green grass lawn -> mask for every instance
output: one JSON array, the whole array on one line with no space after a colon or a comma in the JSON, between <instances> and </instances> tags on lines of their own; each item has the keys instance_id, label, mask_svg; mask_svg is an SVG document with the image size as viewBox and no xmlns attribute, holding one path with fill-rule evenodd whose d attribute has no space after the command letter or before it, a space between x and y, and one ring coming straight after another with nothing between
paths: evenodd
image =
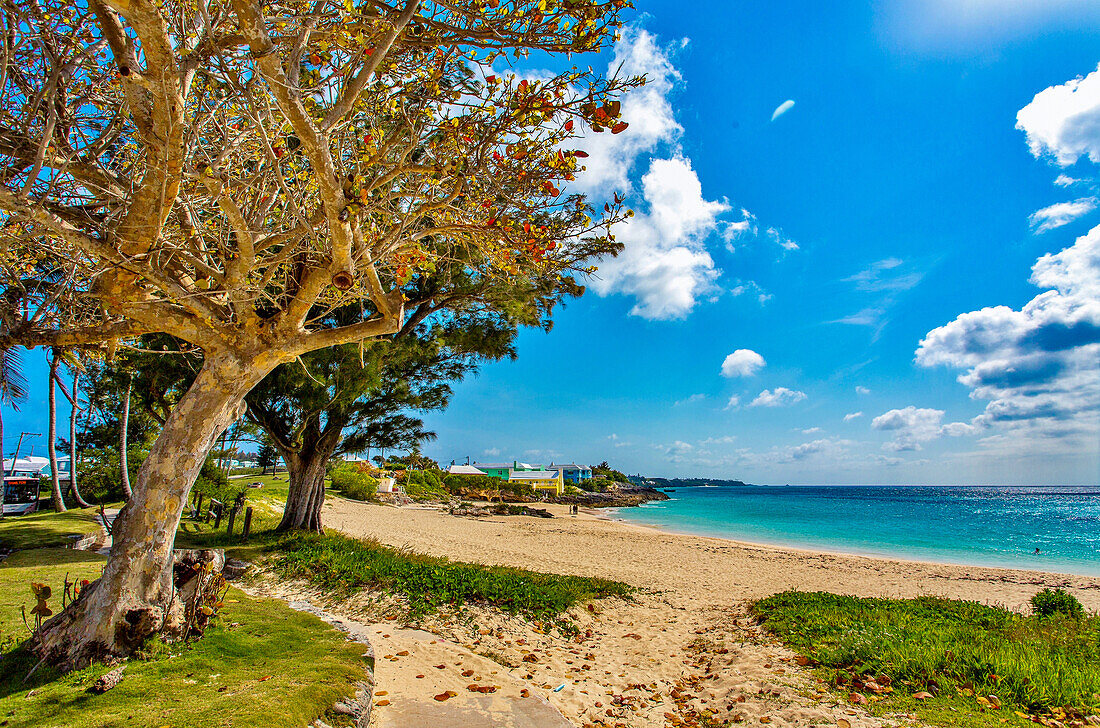
<instances>
[{"instance_id":1,"label":"green grass lawn","mask_svg":"<svg viewBox=\"0 0 1100 728\"><path fill-rule=\"evenodd\" d=\"M231 588L224 611L201 639L188 645L152 642L143 659L132 659L119 686L100 696L86 690L108 668L100 665L62 676L48 668L39 669L26 683L22 682L36 660L15 646L29 635L20 616L20 605L31 606L31 581L49 584L56 595L49 603L59 610L63 580L94 579L102 569L104 557L84 552L56 549L18 551L0 563L0 714L0 724L7 728L108 728L128 726L187 728L225 727L302 728L326 713L334 702L353 694L356 681L370 680L364 645L347 642L339 633L311 615L293 611L280 601L252 598ZM340 725L337 715L324 717L330 725Z\"/></svg>"},{"instance_id":2,"label":"green grass lawn","mask_svg":"<svg viewBox=\"0 0 1100 728\"><path fill-rule=\"evenodd\" d=\"M99 509L93 508L82 509L74 508L62 513L46 511L23 516L7 516L0 520L0 549L13 550L46 547L62 547L70 545L74 540L73 536L81 536L100 532L100 528L96 516Z\"/></svg>"},{"instance_id":3,"label":"green grass lawn","mask_svg":"<svg viewBox=\"0 0 1100 728\"><path fill-rule=\"evenodd\" d=\"M1039 618L970 602L928 597L903 600L858 598L824 593L786 592L758 601L753 607L766 629L820 666L823 676L845 696L854 691L876 699L875 691L860 687L858 682L885 676L893 689L881 702L871 700L872 712L913 712L933 723L952 726L1027 725L1031 714L1059 718L1100 714L1100 617L1092 616L1078 620L1061 617ZM912 696L921 691L936 695L923 701ZM979 699L1003 704L998 711Z\"/></svg>"}]
</instances>

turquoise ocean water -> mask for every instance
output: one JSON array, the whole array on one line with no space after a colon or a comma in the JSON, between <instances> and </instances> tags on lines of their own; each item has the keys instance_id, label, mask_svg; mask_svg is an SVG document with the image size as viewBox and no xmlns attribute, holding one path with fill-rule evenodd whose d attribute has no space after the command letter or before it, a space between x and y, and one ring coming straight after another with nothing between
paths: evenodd
<instances>
[{"instance_id":1,"label":"turquoise ocean water","mask_svg":"<svg viewBox=\"0 0 1100 728\"><path fill-rule=\"evenodd\" d=\"M628 521L660 527L667 530L769 544L948 563L1022 568L1100 576L1100 487L1027 487L748 486L679 488L668 494L672 500L616 510L615 516Z\"/></svg>"}]
</instances>

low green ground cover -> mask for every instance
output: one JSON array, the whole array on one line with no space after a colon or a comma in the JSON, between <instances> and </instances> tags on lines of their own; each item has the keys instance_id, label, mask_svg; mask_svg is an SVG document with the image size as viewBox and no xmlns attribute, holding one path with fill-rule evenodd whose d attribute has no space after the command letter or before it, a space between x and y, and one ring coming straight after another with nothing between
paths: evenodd
<instances>
[{"instance_id":1,"label":"low green ground cover","mask_svg":"<svg viewBox=\"0 0 1100 728\"><path fill-rule=\"evenodd\" d=\"M921 717L948 725L1025 724L1027 715L1043 714L1062 718L1100 713L1100 616L1066 616L1064 608L1044 616L1030 616L972 602L929 597L902 600L859 598L826 593L784 592L757 602L753 607L766 629L820 666L828 680L844 693L857 692L862 681L885 676L894 689L873 709L917 712ZM912 696L922 691L935 695L922 701Z\"/></svg>"},{"instance_id":2,"label":"low green ground cover","mask_svg":"<svg viewBox=\"0 0 1100 728\"><path fill-rule=\"evenodd\" d=\"M363 656L364 646L345 641L339 633L311 615L295 612L277 600L255 599L231 588L224 611L200 640L186 645L151 642L140 659L129 660L122 683L102 696L86 690L108 667L98 665L62 676L44 666L23 682L36 660L17 645L29 635L20 615L20 606L31 605L30 582L48 583L55 593L50 605L59 610L63 580L93 579L101 572L104 556L59 548L19 551L0 563L0 724L8 728L108 728L134 726L205 728L226 727L301 728L321 716L331 725L339 725L339 717L329 712L333 703L355 692L353 684L367 678L370 665Z\"/></svg>"},{"instance_id":3,"label":"low green ground cover","mask_svg":"<svg viewBox=\"0 0 1100 728\"><path fill-rule=\"evenodd\" d=\"M96 517L97 509L90 508L82 509L75 508L62 513L56 513L52 511L40 512L24 516L11 516L0 519L0 549L13 550L41 547L62 547L70 545L74 540L73 536L82 536L99 532L100 528Z\"/></svg>"},{"instance_id":4,"label":"low green ground cover","mask_svg":"<svg viewBox=\"0 0 1100 728\"><path fill-rule=\"evenodd\" d=\"M457 562L389 547L374 541L359 540L335 533L322 535L293 534L274 541L268 548L275 554L272 563L279 574L309 580L325 588L347 591L371 587L393 591L407 597L412 614L424 614L444 605L459 605L469 602L484 603L506 611L540 619L553 619L572 606L589 599L630 596L632 588L622 583L596 578L540 573L514 568Z\"/></svg>"}]
</instances>

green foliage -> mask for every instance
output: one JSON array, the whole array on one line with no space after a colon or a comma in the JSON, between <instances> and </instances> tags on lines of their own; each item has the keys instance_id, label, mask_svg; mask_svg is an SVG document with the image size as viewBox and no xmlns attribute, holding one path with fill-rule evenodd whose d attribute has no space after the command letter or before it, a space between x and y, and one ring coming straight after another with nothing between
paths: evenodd
<instances>
[{"instance_id":1,"label":"green foliage","mask_svg":"<svg viewBox=\"0 0 1100 728\"><path fill-rule=\"evenodd\" d=\"M247 487L239 483L231 483L224 472L217 464L213 458L209 458L204 462L191 493L219 500L228 507L232 505L240 493L247 493Z\"/></svg>"},{"instance_id":2,"label":"green foliage","mask_svg":"<svg viewBox=\"0 0 1100 728\"><path fill-rule=\"evenodd\" d=\"M355 682L369 678L370 662L362 658L362 645L345 640L342 635L313 616L292 610L279 600L255 599L232 588L225 601L224 616L207 629L202 639L185 646L152 641L127 665L124 680L103 696L90 695L87 688L111 667L99 664L63 676L45 664L31 673L39 659L17 645L28 636L19 607L31 605L30 581L51 585L57 609L66 575L71 582L99 577L105 558L97 554L65 549L41 549L19 552L0 562L0 713L7 728L30 728L34 726L65 726L69 728L125 728L129 726L186 726L197 728L262 725L266 728L299 728L321 718L333 723L326 713L335 702L355 693Z\"/></svg>"},{"instance_id":3,"label":"green foliage","mask_svg":"<svg viewBox=\"0 0 1100 728\"><path fill-rule=\"evenodd\" d=\"M121 467L118 448L117 446L100 449L83 450L83 460L78 466L78 484L82 493L89 502L104 503L120 501L124 499L121 482ZM149 452L141 447L132 447L128 449L127 463L131 484L135 481L138 472Z\"/></svg>"},{"instance_id":4,"label":"green foliage","mask_svg":"<svg viewBox=\"0 0 1100 728\"><path fill-rule=\"evenodd\" d=\"M534 489L527 483L510 481L485 475L471 475L445 474L442 479L442 484L450 494L470 496L474 493L480 493L484 495L495 495L498 491L504 498L528 498L534 496Z\"/></svg>"},{"instance_id":5,"label":"green foliage","mask_svg":"<svg viewBox=\"0 0 1100 728\"><path fill-rule=\"evenodd\" d=\"M860 675L888 675L902 700L919 689L938 694L952 705L977 711L974 695L995 695L1004 703L1033 711L1061 705L1094 711L1100 703L1100 618L1052 619L1021 615L1004 609L971 602L929 597L905 600L858 598L825 593L785 592L757 602L753 608L765 626L792 647L826 668L838 682Z\"/></svg>"},{"instance_id":6,"label":"green foliage","mask_svg":"<svg viewBox=\"0 0 1100 728\"><path fill-rule=\"evenodd\" d=\"M1034 613L1041 617L1050 617L1061 616L1076 620L1084 619L1085 615L1084 608L1076 597L1062 589L1052 589L1046 588L1034 595L1030 600Z\"/></svg>"},{"instance_id":7,"label":"green foliage","mask_svg":"<svg viewBox=\"0 0 1100 728\"><path fill-rule=\"evenodd\" d=\"M438 498L446 498L450 493L444 488L438 471L424 470L407 470L401 482L408 496L415 499Z\"/></svg>"},{"instance_id":8,"label":"green foliage","mask_svg":"<svg viewBox=\"0 0 1100 728\"><path fill-rule=\"evenodd\" d=\"M603 461L599 465L593 466L592 470L594 479L607 479L608 482L613 482L630 483L629 478L623 473L612 468L607 461ZM591 484L595 488L600 487L601 484Z\"/></svg>"},{"instance_id":9,"label":"green foliage","mask_svg":"<svg viewBox=\"0 0 1100 728\"><path fill-rule=\"evenodd\" d=\"M353 465L342 465L331 469L332 488L340 491L343 496L353 500L366 501L374 500L377 494L378 482L376 478L361 472Z\"/></svg>"},{"instance_id":10,"label":"green foliage","mask_svg":"<svg viewBox=\"0 0 1100 728\"><path fill-rule=\"evenodd\" d=\"M552 619L579 602L602 597L627 597L633 589L622 583L596 578L547 574L513 568L462 563L396 549L368 540L361 541L335 533L321 535L297 533L284 537L271 547L277 552L273 565L282 575L307 579L326 588L348 591L371 587L392 591L407 597L412 615L426 614L443 605L460 605L471 602L488 604L506 611L541 619Z\"/></svg>"}]
</instances>

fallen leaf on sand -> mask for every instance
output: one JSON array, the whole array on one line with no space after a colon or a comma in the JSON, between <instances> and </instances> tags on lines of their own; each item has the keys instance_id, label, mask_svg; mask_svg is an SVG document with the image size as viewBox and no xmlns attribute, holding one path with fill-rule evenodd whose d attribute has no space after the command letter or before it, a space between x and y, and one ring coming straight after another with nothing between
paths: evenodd
<instances>
[{"instance_id":1,"label":"fallen leaf on sand","mask_svg":"<svg viewBox=\"0 0 1100 728\"><path fill-rule=\"evenodd\" d=\"M378 706L386 706L390 705L390 701L387 699L383 699L376 702L377 707Z\"/></svg>"},{"instance_id":2,"label":"fallen leaf on sand","mask_svg":"<svg viewBox=\"0 0 1100 728\"><path fill-rule=\"evenodd\" d=\"M839 718L837 721L837 728L851 728L851 722L844 718Z\"/></svg>"},{"instance_id":3,"label":"fallen leaf on sand","mask_svg":"<svg viewBox=\"0 0 1100 728\"><path fill-rule=\"evenodd\" d=\"M442 702L457 696L456 692L449 690L445 692L434 696L434 700Z\"/></svg>"}]
</instances>

